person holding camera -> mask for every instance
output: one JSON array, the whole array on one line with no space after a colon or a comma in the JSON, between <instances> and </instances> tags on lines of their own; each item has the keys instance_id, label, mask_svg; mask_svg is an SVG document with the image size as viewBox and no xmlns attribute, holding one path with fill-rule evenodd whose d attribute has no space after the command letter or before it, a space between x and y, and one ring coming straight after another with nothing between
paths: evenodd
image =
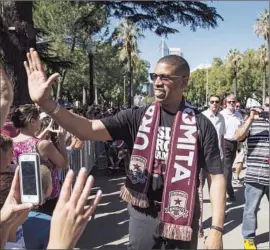
<instances>
[{"instance_id":1,"label":"person holding camera","mask_svg":"<svg viewBox=\"0 0 270 250\"><path fill-rule=\"evenodd\" d=\"M269 201L269 118L261 116L261 114L269 113L269 98L268 96L262 109L251 109L250 115L246 121L235 133L235 139L238 141L243 141L246 137L248 150L247 159L247 169L245 179L245 206L243 215L242 234L244 238L244 249L256 249L256 245L255 238L257 226L257 213L260 202L264 194L266 194Z\"/></svg>"}]
</instances>

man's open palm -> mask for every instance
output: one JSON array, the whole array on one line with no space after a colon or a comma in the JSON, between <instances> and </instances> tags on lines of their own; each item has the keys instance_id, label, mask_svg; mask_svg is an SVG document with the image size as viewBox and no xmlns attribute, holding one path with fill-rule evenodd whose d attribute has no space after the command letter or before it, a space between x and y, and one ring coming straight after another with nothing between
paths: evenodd
<instances>
[{"instance_id":1,"label":"man's open palm","mask_svg":"<svg viewBox=\"0 0 270 250\"><path fill-rule=\"evenodd\" d=\"M38 53L33 49L31 48L29 53L27 53L27 63L25 60L24 65L27 73L28 79L28 83L29 93L31 98L33 102L37 103L41 103L46 100L50 97L51 87L52 85L59 76L58 72L52 75L47 79L43 66L41 63Z\"/></svg>"}]
</instances>

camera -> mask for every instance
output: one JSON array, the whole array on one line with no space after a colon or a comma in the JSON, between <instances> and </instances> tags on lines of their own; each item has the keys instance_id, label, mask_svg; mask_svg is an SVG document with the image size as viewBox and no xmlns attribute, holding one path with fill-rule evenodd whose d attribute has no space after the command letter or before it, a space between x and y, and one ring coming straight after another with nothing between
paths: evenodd
<instances>
[{"instance_id":1,"label":"camera","mask_svg":"<svg viewBox=\"0 0 270 250\"><path fill-rule=\"evenodd\" d=\"M259 117L261 118L268 119L269 117L269 112L265 111L263 111L259 113Z\"/></svg>"}]
</instances>

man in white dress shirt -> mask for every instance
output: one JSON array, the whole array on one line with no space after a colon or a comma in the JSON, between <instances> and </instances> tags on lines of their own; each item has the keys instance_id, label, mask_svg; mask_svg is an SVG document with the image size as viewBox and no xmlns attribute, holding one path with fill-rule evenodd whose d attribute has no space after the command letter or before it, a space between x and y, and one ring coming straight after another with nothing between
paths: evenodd
<instances>
[{"instance_id":1,"label":"man in white dress shirt","mask_svg":"<svg viewBox=\"0 0 270 250\"><path fill-rule=\"evenodd\" d=\"M204 115L211 121L215 128L217 132L219 144L219 147L221 159L222 161L224 156L223 150L224 152L224 142L225 126L225 122L223 117L219 112L219 110L221 103L220 97L216 95L211 95L209 101L209 108L201 113Z\"/></svg>"},{"instance_id":2,"label":"man in white dress shirt","mask_svg":"<svg viewBox=\"0 0 270 250\"><path fill-rule=\"evenodd\" d=\"M221 100L219 96L215 95L211 95L209 99L209 104L208 102L209 108L201 113L204 115L211 121L215 128L218 136L219 147L221 160L223 163L224 153L224 142L225 126L225 122L223 116L219 113L219 109L221 104ZM204 173L203 178L203 186L204 184L206 175Z\"/></svg>"},{"instance_id":3,"label":"man in white dress shirt","mask_svg":"<svg viewBox=\"0 0 270 250\"><path fill-rule=\"evenodd\" d=\"M224 160L224 171L225 179L227 180L227 184L226 188L228 197L230 201L235 201L236 199L234 193L234 191L232 185L232 168L234 160L235 160L237 148L238 143L237 142L234 135L236 130L240 127L243 121L243 117L242 116L239 112L235 110L236 102L237 102L236 98L233 94L229 94L226 98L226 108L221 111L220 114L224 117L225 123L225 133L224 137L225 141Z\"/></svg>"}]
</instances>

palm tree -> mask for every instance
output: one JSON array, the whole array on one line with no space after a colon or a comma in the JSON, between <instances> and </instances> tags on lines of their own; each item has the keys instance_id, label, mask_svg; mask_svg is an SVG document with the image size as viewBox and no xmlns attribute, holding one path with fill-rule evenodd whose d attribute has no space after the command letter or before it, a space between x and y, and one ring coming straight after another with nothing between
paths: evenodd
<instances>
[{"instance_id":1,"label":"palm tree","mask_svg":"<svg viewBox=\"0 0 270 250\"><path fill-rule=\"evenodd\" d=\"M257 62L261 68L263 73L263 89L262 98L263 104L265 103L266 91L266 77L267 79L266 72L267 66L269 62L268 55L268 49L266 45L261 45L256 55Z\"/></svg>"},{"instance_id":2,"label":"palm tree","mask_svg":"<svg viewBox=\"0 0 270 250\"><path fill-rule=\"evenodd\" d=\"M237 84L238 80L237 78L239 69L243 59L243 56L239 50L235 49L230 49L227 56L227 61L228 65L231 70L233 74L234 82L233 88L234 90L234 94L236 97L237 99Z\"/></svg>"},{"instance_id":3,"label":"palm tree","mask_svg":"<svg viewBox=\"0 0 270 250\"><path fill-rule=\"evenodd\" d=\"M269 44L270 40L269 35L269 28L270 30L269 23L269 10L265 9L259 16L259 18L257 18L254 26L254 30L255 34L259 37L263 37L266 42L267 42L268 46L268 50L270 49ZM266 72L266 65L265 68L264 74L263 91L263 105L265 101L265 95L266 89L265 91ZM266 50L266 46L265 48L262 48L260 53L262 57L263 58L264 58L264 52L262 51ZM270 84L269 82L268 90L268 94L270 94ZM264 59L262 59L261 61L262 63Z\"/></svg>"},{"instance_id":4,"label":"palm tree","mask_svg":"<svg viewBox=\"0 0 270 250\"><path fill-rule=\"evenodd\" d=\"M269 10L265 9L264 12L262 12L256 20L254 27L254 30L255 34L259 37L263 37L269 44Z\"/></svg>"},{"instance_id":5,"label":"palm tree","mask_svg":"<svg viewBox=\"0 0 270 250\"><path fill-rule=\"evenodd\" d=\"M119 44L121 45L120 56L120 60L126 62L127 62L128 73L129 89L129 94L128 103L130 107L132 106L133 94L133 68L135 64L134 62L138 59L138 55L139 51L138 50L138 46L137 42L138 38L143 37L141 33L139 28L137 27L135 23L131 22L132 21L125 20L117 27L114 33L114 38L118 40Z\"/></svg>"}]
</instances>

